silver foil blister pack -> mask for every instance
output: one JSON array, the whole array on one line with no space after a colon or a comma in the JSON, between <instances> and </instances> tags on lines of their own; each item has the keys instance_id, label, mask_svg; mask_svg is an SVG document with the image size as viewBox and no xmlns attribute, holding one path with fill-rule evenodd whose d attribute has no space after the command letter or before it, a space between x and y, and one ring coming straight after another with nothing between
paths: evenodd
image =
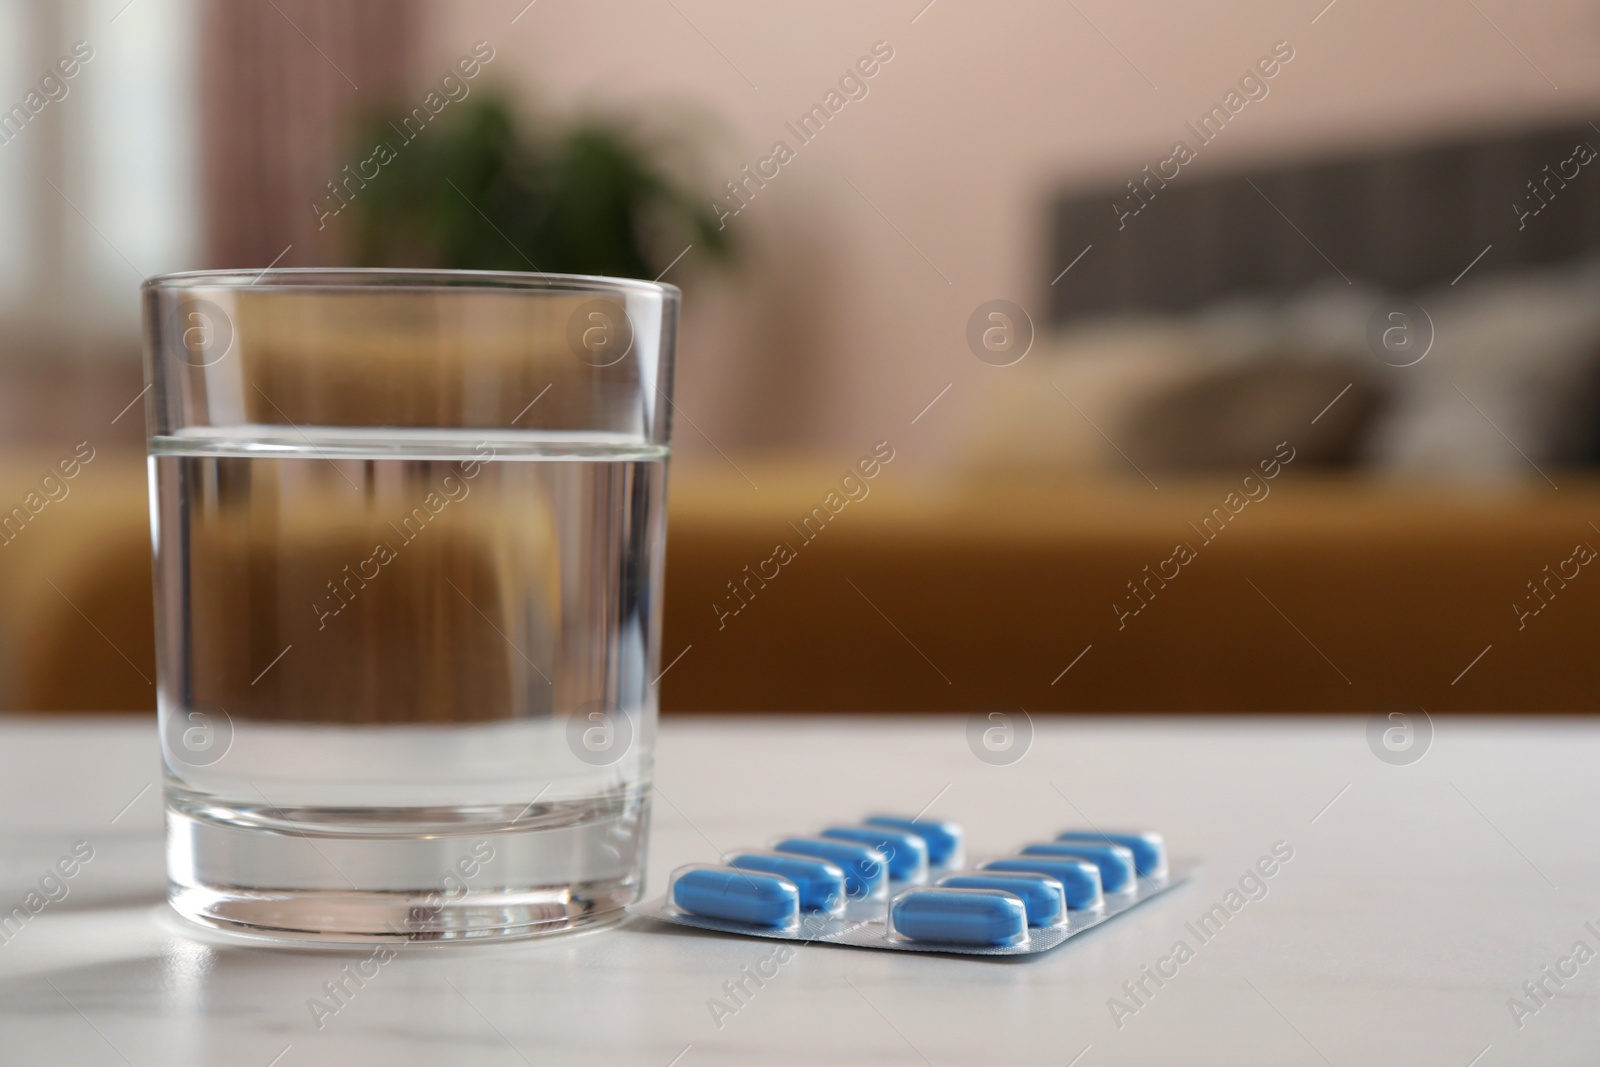
<instances>
[{"instance_id":1,"label":"silver foil blister pack","mask_svg":"<svg viewBox=\"0 0 1600 1067\"><path fill-rule=\"evenodd\" d=\"M1123 833L1077 829L972 867L966 865L962 830L951 822L874 815L858 824L832 826L816 835L787 837L768 848L732 851L721 864L690 864L673 871L666 894L632 909L633 914L675 924L743 936L889 950L1005 956L1041 953L1184 882L1199 865L1192 860L1169 862L1161 835L1148 831Z\"/></svg>"}]
</instances>

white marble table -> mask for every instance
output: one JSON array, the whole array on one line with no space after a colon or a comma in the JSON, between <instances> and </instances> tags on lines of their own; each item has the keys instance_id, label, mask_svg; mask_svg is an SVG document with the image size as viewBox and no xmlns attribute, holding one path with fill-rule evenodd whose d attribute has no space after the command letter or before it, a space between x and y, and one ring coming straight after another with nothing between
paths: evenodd
<instances>
[{"instance_id":1,"label":"white marble table","mask_svg":"<svg viewBox=\"0 0 1600 1067\"><path fill-rule=\"evenodd\" d=\"M770 951L773 943L704 934L637 920L604 932L499 946L406 947L318 1031L306 1001L366 953L242 946L183 926L165 907L154 725L145 720L0 719L0 907L8 911L81 839L95 850L67 891L0 946L0 1065L130 1064L134 1067L598 1063L655 1067L753 1063L1366 1065L1594 1064L1600 1057L1600 960L1573 959L1576 941L1600 952L1599 722L1441 719L1426 757L1408 767L1385 764L1367 747L1365 718L1041 720L1030 752L1013 766L988 766L968 750L961 718L671 719L662 726L651 874L653 895L673 866L784 831L878 809L916 810L937 796L933 814L965 822L975 851L997 851L1083 820L1164 828L1176 853L1206 860L1200 880L1049 953L1018 962L806 947L718 1028L707 1002ZM1203 945L1188 928L1281 840L1294 856ZM1182 939L1194 956L1118 1025L1108 1005ZM1551 995L1531 1000L1522 985L1543 980ZM1557 987L1543 968L1577 971ZM1512 996L1531 1009L1513 1017Z\"/></svg>"}]
</instances>

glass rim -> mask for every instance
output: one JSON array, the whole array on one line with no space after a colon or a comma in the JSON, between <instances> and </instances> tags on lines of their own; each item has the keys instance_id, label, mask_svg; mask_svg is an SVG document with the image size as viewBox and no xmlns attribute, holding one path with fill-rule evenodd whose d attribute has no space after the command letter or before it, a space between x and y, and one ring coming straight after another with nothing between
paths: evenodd
<instances>
[{"instance_id":1,"label":"glass rim","mask_svg":"<svg viewBox=\"0 0 1600 1067\"><path fill-rule=\"evenodd\" d=\"M410 268L292 267L260 270L219 269L175 272L148 277L142 282L141 291L200 289L204 288L245 289L259 286L279 290L376 292L385 290L451 292L494 291L503 292L600 292L622 290L653 295L665 300L678 301L682 290L669 283L617 277L558 273Z\"/></svg>"}]
</instances>

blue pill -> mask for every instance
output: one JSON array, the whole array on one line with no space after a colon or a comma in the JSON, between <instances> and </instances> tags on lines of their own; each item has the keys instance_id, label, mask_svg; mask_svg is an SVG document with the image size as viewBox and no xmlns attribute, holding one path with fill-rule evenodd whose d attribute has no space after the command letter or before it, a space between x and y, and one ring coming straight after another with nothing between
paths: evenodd
<instances>
[{"instance_id":1,"label":"blue pill","mask_svg":"<svg viewBox=\"0 0 1600 1067\"><path fill-rule=\"evenodd\" d=\"M874 815L863 821L867 824L887 827L915 834L925 840L929 862L936 866L950 861L960 850L963 837L962 829L955 823L881 815Z\"/></svg>"},{"instance_id":2,"label":"blue pill","mask_svg":"<svg viewBox=\"0 0 1600 1067\"><path fill-rule=\"evenodd\" d=\"M1089 861L1064 858L1028 857L1019 856L993 861L984 865L982 871L1010 871L1043 874L1056 878L1064 888L1067 906L1074 909L1092 908L1103 904L1103 899L1099 868Z\"/></svg>"},{"instance_id":3,"label":"blue pill","mask_svg":"<svg viewBox=\"0 0 1600 1067\"><path fill-rule=\"evenodd\" d=\"M1126 832L1070 831L1057 836L1057 840L1063 842L1113 844L1128 848L1133 854L1138 874L1144 876L1161 877L1167 874L1167 860L1166 849L1162 835L1156 832Z\"/></svg>"},{"instance_id":4,"label":"blue pill","mask_svg":"<svg viewBox=\"0 0 1600 1067\"><path fill-rule=\"evenodd\" d=\"M960 874L947 876L939 881L939 887L967 889L995 889L1008 892L1019 897L1025 905L1028 924L1032 926L1047 926L1060 921L1066 909L1064 890L1060 882L1049 876L1018 872L987 872L976 874Z\"/></svg>"},{"instance_id":5,"label":"blue pill","mask_svg":"<svg viewBox=\"0 0 1600 1067\"><path fill-rule=\"evenodd\" d=\"M835 864L824 860L798 856L767 853L742 853L729 860L729 866L740 869L760 871L781 876L794 883L798 889L800 908L811 910L832 908L837 901L842 901L845 893L845 875L843 870Z\"/></svg>"},{"instance_id":6,"label":"blue pill","mask_svg":"<svg viewBox=\"0 0 1600 1067\"><path fill-rule=\"evenodd\" d=\"M925 877L928 860L928 851L924 839L914 833L883 828L855 827L831 827L822 831L821 836L875 847L887 857L890 878L897 880L913 880Z\"/></svg>"},{"instance_id":7,"label":"blue pill","mask_svg":"<svg viewBox=\"0 0 1600 1067\"><path fill-rule=\"evenodd\" d=\"M922 888L909 891L897 898L891 907L891 920L896 933L914 940L990 946L1006 946L1018 944L1027 938L1027 917L1024 902L1011 892L993 889Z\"/></svg>"},{"instance_id":8,"label":"blue pill","mask_svg":"<svg viewBox=\"0 0 1600 1067\"><path fill-rule=\"evenodd\" d=\"M780 876L729 868L706 867L690 869L677 876L673 883L672 899L680 909L695 915L769 927L784 926L798 918L799 892L795 884Z\"/></svg>"},{"instance_id":9,"label":"blue pill","mask_svg":"<svg viewBox=\"0 0 1600 1067\"><path fill-rule=\"evenodd\" d=\"M869 896L880 887L886 875L887 862L883 854L876 849L868 846L823 838L789 838L778 843L775 847L778 852L790 853L825 860L840 867L844 871L846 893L852 897Z\"/></svg>"},{"instance_id":10,"label":"blue pill","mask_svg":"<svg viewBox=\"0 0 1600 1067\"><path fill-rule=\"evenodd\" d=\"M1103 890L1107 892L1116 892L1133 886L1135 878L1135 861L1131 850L1119 845L1066 842L1057 842L1030 845L1022 850L1023 855L1053 856L1088 860L1099 866Z\"/></svg>"}]
</instances>

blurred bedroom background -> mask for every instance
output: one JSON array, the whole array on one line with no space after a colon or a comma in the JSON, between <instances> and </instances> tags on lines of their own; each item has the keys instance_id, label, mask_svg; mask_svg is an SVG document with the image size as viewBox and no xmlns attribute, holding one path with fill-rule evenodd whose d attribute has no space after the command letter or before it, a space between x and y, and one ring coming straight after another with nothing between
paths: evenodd
<instances>
[{"instance_id":1,"label":"blurred bedroom background","mask_svg":"<svg viewBox=\"0 0 1600 1067\"><path fill-rule=\"evenodd\" d=\"M0 709L137 710L155 706L137 283L168 270L350 264L624 273L684 287L661 689L667 710L1377 710L1595 710L1600 579L1585 576L1600 534L1600 5L1576 0L1328 0L978 5L960 0L744 5L728 0L241 0L0 0L0 647ZM845 478L870 456L876 476Z\"/></svg>"}]
</instances>

